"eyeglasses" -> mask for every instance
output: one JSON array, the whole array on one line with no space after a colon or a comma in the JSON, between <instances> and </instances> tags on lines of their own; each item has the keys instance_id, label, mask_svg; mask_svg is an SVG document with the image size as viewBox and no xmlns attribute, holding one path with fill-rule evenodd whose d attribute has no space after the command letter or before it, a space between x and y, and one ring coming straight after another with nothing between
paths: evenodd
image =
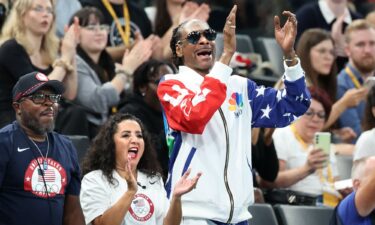
<instances>
[{"instance_id":1,"label":"eyeglasses","mask_svg":"<svg viewBox=\"0 0 375 225\"><path fill-rule=\"evenodd\" d=\"M54 10L50 7L48 7L44 8L43 6L39 5L37 5L37 6L31 9L32 10L38 13L42 13L46 12L48 14L53 14L54 12Z\"/></svg>"},{"instance_id":2,"label":"eyeglasses","mask_svg":"<svg viewBox=\"0 0 375 225\"><path fill-rule=\"evenodd\" d=\"M91 24L93 25L88 25L84 27L86 29L90 31L104 31L108 32L109 30L109 25L103 24L97 25L99 24Z\"/></svg>"},{"instance_id":3,"label":"eyeglasses","mask_svg":"<svg viewBox=\"0 0 375 225\"><path fill-rule=\"evenodd\" d=\"M304 113L306 114L303 114L311 119L315 116L313 115L318 115L316 116L320 119L325 119L326 117L326 115L324 111L315 112L311 110L312 111L308 111Z\"/></svg>"},{"instance_id":4,"label":"eyeglasses","mask_svg":"<svg viewBox=\"0 0 375 225\"><path fill-rule=\"evenodd\" d=\"M47 98L53 103L58 103L60 101L61 97L61 95L59 94L49 94L37 93L32 95L26 96L23 98L27 98L33 101L33 103L38 104L44 104L46 102Z\"/></svg>"},{"instance_id":5,"label":"eyeglasses","mask_svg":"<svg viewBox=\"0 0 375 225\"><path fill-rule=\"evenodd\" d=\"M217 35L216 31L210 28L202 31L193 31L188 34L186 38L180 40L179 42L187 41L189 43L194 45L197 44L200 39L202 34L208 41L213 41L215 40Z\"/></svg>"}]
</instances>

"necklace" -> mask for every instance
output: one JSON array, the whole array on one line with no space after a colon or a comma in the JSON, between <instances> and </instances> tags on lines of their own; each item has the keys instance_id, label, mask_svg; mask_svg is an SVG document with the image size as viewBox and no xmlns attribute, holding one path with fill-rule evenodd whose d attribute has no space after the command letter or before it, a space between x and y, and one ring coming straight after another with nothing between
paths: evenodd
<instances>
[{"instance_id":1,"label":"necklace","mask_svg":"<svg viewBox=\"0 0 375 225\"><path fill-rule=\"evenodd\" d=\"M123 28L120 22L118 17L115 12L112 6L109 1L110 0L102 0L102 2L107 10L110 14L114 20L115 23L122 40L125 46L128 47L130 43L129 43L131 27L130 26L130 19L128 7L126 1L123 2L123 14L125 21L125 31Z\"/></svg>"},{"instance_id":2,"label":"necklace","mask_svg":"<svg viewBox=\"0 0 375 225\"><path fill-rule=\"evenodd\" d=\"M49 149L49 144L48 133L46 137L47 139L47 149L46 156L44 157L41 151L35 142L30 138L29 138L34 145L37 149L41 156L43 160L43 169L45 172L48 168L47 157L48 157Z\"/></svg>"}]
</instances>

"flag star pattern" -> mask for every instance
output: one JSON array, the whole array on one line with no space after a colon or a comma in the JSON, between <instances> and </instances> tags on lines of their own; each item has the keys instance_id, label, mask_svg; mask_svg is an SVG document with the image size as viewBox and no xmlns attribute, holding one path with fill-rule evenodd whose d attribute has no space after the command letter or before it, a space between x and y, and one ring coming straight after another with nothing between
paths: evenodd
<instances>
[{"instance_id":1,"label":"flag star pattern","mask_svg":"<svg viewBox=\"0 0 375 225\"><path fill-rule=\"evenodd\" d=\"M264 93L266 89L264 86L260 86L260 87L256 89L257 93L256 97L260 96L264 96Z\"/></svg>"},{"instance_id":2,"label":"flag star pattern","mask_svg":"<svg viewBox=\"0 0 375 225\"><path fill-rule=\"evenodd\" d=\"M263 113L264 114L260 117L262 118L266 117L266 118L270 119L269 115L272 109L273 108L268 107L270 106L268 104L267 107L265 109L261 109L261 110Z\"/></svg>"},{"instance_id":3,"label":"flag star pattern","mask_svg":"<svg viewBox=\"0 0 375 225\"><path fill-rule=\"evenodd\" d=\"M282 127L287 125L296 119L303 111L305 106L310 104L310 100L309 93L304 89L297 88L305 82L304 78L301 78L293 82L284 81L286 88L281 90L277 90L269 87L258 86L252 81L248 81L248 98L252 100L250 104L253 111L252 121L253 120L252 126L257 127Z\"/></svg>"}]
</instances>

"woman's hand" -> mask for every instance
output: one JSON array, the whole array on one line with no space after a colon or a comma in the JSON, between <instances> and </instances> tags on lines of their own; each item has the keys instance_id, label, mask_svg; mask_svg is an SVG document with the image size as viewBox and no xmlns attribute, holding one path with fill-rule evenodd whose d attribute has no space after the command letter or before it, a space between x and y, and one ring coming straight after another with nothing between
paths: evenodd
<instances>
[{"instance_id":1,"label":"woman's hand","mask_svg":"<svg viewBox=\"0 0 375 225\"><path fill-rule=\"evenodd\" d=\"M308 167L309 171L314 172L315 170L323 168L327 166L326 161L327 163L328 157L321 149L311 149L313 150L309 151L305 165L306 166Z\"/></svg>"},{"instance_id":2,"label":"woman's hand","mask_svg":"<svg viewBox=\"0 0 375 225\"><path fill-rule=\"evenodd\" d=\"M138 188L137 182L131 169L130 161L127 159L125 162L125 169L123 174L123 178L126 180L128 188L128 192L131 192L135 194L137 192Z\"/></svg>"},{"instance_id":3,"label":"woman's hand","mask_svg":"<svg viewBox=\"0 0 375 225\"><path fill-rule=\"evenodd\" d=\"M61 49L61 58L66 61L70 63L72 63L72 62L75 57L76 52L76 48L79 42L80 34L80 30L79 19L75 16L73 24L69 27L65 27L65 34L62 40Z\"/></svg>"},{"instance_id":4,"label":"woman's hand","mask_svg":"<svg viewBox=\"0 0 375 225\"><path fill-rule=\"evenodd\" d=\"M139 66L150 58L153 52L155 46L157 42L158 37L154 35L150 35L149 37L145 39L141 38L138 39L130 51L127 48L126 50L123 57L122 62L122 69L126 71L129 75L132 75L133 73Z\"/></svg>"},{"instance_id":5,"label":"woman's hand","mask_svg":"<svg viewBox=\"0 0 375 225\"><path fill-rule=\"evenodd\" d=\"M285 58L289 59L293 59L295 56L294 45L297 33L297 20L295 14L292 13L288 11L285 11L281 14L288 17L287 21L286 22L282 28L280 25L280 18L277 16L274 17L274 26L275 38L280 47L281 47L284 54Z\"/></svg>"},{"instance_id":6,"label":"woman's hand","mask_svg":"<svg viewBox=\"0 0 375 225\"><path fill-rule=\"evenodd\" d=\"M360 102L366 98L368 92L367 88L363 87L358 89L352 88L345 92L342 98L344 102L346 107L348 108L352 107L356 107Z\"/></svg>"},{"instance_id":7,"label":"woman's hand","mask_svg":"<svg viewBox=\"0 0 375 225\"><path fill-rule=\"evenodd\" d=\"M335 54L338 56L346 57L346 54L344 49L345 47L345 38L343 32L343 28L344 20L346 16L346 13L342 14L344 15L339 16L335 22L333 24L331 30L331 36L334 41L335 45Z\"/></svg>"},{"instance_id":8,"label":"woman's hand","mask_svg":"<svg viewBox=\"0 0 375 225\"><path fill-rule=\"evenodd\" d=\"M236 50L236 15L237 7L238 6L234 5L227 18L223 30L223 37L224 41L223 46L223 52L221 57L219 61L223 63L224 64L229 65L231 59Z\"/></svg>"},{"instance_id":9,"label":"woman's hand","mask_svg":"<svg viewBox=\"0 0 375 225\"><path fill-rule=\"evenodd\" d=\"M208 5L204 3L199 5L196 2L188 1L182 6L181 12L177 21L176 20L177 24L174 25L176 26L188 20L194 19L198 19L207 22L207 21L209 17L210 9L209 5Z\"/></svg>"},{"instance_id":10,"label":"woman's hand","mask_svg":"<svg viewBox=\"0 0 375 225\"><path fill-rule=\"evenodd\" d=\"M202 173L199 172L194 178L188 179L189 174L190 176L191 169L189 168L179 180L176 184L174 188L173 195L177 197L181 197L182 195L187 193L191 191L194 187L195 188L199 179L202 174Z\"/></svg>"}]
</instances>

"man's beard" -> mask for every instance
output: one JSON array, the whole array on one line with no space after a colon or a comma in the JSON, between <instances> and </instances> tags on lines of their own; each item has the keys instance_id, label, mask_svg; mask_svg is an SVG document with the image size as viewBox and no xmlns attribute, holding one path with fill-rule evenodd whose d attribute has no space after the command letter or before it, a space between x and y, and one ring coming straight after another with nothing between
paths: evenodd
<instances>
[{"instance_id":1,"label":"man's beard","mask_svg":"<svg viewBox=\"0 0 375 225\"><path fill-rule=\"evenodd\" d=\"M21 118L22 123L27 127L34 132L39 135L43 135L54 130L55 124L54 125L55 119L55 118L48 123L44 124L41 123L34 117L29 113L25 111L22 111L20 116Z\"/></svg>"},{"instance_id":2,"label":"man's beard","mask_svg":"<svg viewBox=\"0 0 375 225\"><path fill-rule=\"evenodd\" d=\"M357 60L353 59L354 66L358 69L360 73L367 74L373 72L375 69L375 60L373 56L369 56L365 58L364 58L361 60ZM369 59L371 59L371 62L369 62Z\"/></svg>"}]
</instances>

